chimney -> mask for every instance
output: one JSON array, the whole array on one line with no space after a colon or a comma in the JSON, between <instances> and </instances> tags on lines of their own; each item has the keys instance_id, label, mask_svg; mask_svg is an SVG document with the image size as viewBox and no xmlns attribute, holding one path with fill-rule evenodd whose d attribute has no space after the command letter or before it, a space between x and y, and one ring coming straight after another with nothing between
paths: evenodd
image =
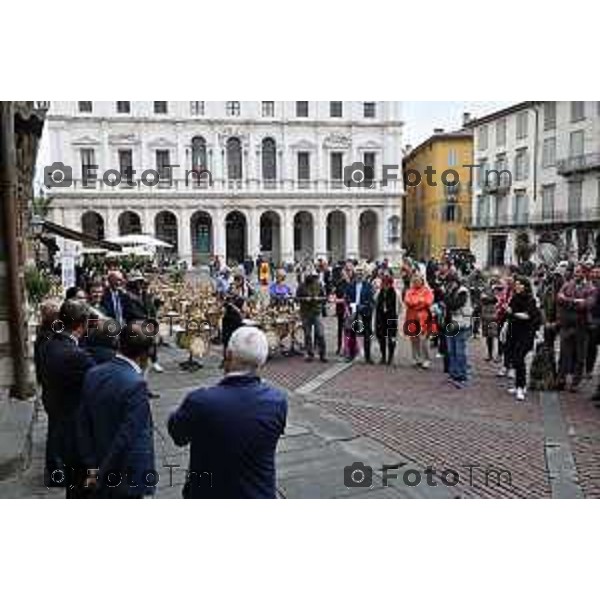
<instances>
[{"instance_id":1,"label":"chimney","mask_svg":"<svg viewBox=\"0 0 600 600\"><path fill-rule=\"evenodd\" d=\"M412 145L408 144L406 144L405 147L405 155L407 155L411 152L412 148Z\"/></svg>"},{"instance_id":2,"label":"chimney","mask_svg":"<svg viewBox=\"0 0 600 600\"><path fill-rule=\"evenodd\" d=\"M463 112L463 127L466 127L468 123L471 119L471 113L467 112Z\"/></svg>"},{"instance_id":3,"label":"chimney","mask_svg":"<svg viewBox=\"0 0 600 600\"><path fill-rule=\"evenodd\" d=\"M433 132L435 133L433 134L440 134L444 133L444 129L442 128L434 128Z\"/></svg>"}]
</instances>

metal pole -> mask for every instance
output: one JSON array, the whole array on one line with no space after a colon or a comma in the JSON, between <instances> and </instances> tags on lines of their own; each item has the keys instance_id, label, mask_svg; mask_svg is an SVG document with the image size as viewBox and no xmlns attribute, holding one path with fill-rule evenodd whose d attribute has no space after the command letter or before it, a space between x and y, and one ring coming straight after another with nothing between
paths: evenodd
<instances>
[{"instance_id":1,"label":"metal pole","mask_svg":"<svg viewBox=\"0 0 600 600\"><path fill-rule=\"evenodd\" d=\"M10 394L19 399L30 397L33 390L30 382L28 365L25 354L26 344L23 313L22 285L20 279L18 257L18 242L16 237L18 201L17 194L17 165L14 129L15 125L13 103L2 101L0 105L0 209L3 214L3 230L0 237L4 247L2 249L6 256L7 272L7 288L9 319L9 332L13 366L13 387Z\"/></svg>"}]
</instances>

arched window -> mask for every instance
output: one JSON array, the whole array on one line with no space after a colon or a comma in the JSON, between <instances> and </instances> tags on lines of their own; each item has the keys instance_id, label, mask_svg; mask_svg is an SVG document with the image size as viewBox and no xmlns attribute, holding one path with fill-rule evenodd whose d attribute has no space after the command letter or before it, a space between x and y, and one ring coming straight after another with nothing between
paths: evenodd
<instances>
[{"instance_id":1,"label":"arched window","mask_svg":"<svg viewBox=\"0 0 600 600\"><path fill-rule=\"evenodd\" d=\"M270 138L265 138L262 142L262 176L263 180L272 181L277 179L276 149L276 143L274 139Z\"/></svg>"},{"instance_id":2,"label":"arched window","mask_svg":"<svg viewBox=\"0 0 600 600\"><path fill-rule=\"evenodd\" d=\"M204 138L200 136L192 138L192 169L199 168L207 168L206 153L206 142Z\"/></svg>"},{"instance_id":3,"label":"arched window","mask_svg":"<svg viewBox=\"0 0 600 600\"><path fill-rule=\"evenodd\" d=\"M93 211L87 211L81 216L82 231L84 234L99 240L104 238L104 221L101 215Z\"/></svg>"},{"instance_id":4,"label":"arched window","mask_svg":"<svg viewBox=\"0 0 600 600\"><path fill-rule=\"evenodd\" d=\"M236 136L228 139L226 144L227 160L227 169L228 179L233 180L241 180L243 171L242 166L242 149L241 142Z\"/></svg>"}]
</instances>

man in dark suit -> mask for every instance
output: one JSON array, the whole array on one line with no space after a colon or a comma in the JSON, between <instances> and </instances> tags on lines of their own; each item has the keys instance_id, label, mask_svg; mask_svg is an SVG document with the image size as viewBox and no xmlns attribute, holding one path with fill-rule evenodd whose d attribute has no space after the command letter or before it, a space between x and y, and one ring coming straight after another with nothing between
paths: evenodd
<instances>
[{"instance_id":1,"label":"man in dark suit","mask_svg":"<svg viewBox=\"0 0 600 600\"><path fill-rule=\"evenodd\" d=\"M76 444L76 417L80 404L83 380L86 373L95 364L85 351L79 348L79 341L85 335L87 324L88 310L84 302L69 299L62 304L59 314L59 320L53 328L55 332L39 350L39 360L38 373L42 389L42 401L48 416L48 427L46 447L46 485L53 487L66 487L67 498L77 497L80 489L78 454Z\"/></svg>"},{"instance_id":2,"label":"man in dark suit","mask_svg":"<svg viewBox=\"0 0 600 600\"><path fill-rule=\"evenodd\" d=\"M117 321L121 326L125 323L129 315L130 310L129 306L130 302L127 294L124 290L124 277L120 271L111 271L108 275L108 286L103 295L101 302L101 310L107 316Z\"/></svg>"},{"instance_id":3,"label":"man in dark suit","mask_svg":"<svg viewBox=\"0 0 600 600\"><path fill-rule=\"evenodd\" d=\"M278 440L285 428L287 412L287 398L283 392L263 382L257 374L258 370L266 361L268 354L268 343L263 332L254 327L242 326L234 332L228 343L225 362L225 377L218 385L208 388L201 388L189 394L176 412L171 415L168 424L169 433L178 446L191 444L189 472L183 491L184 498L275 498L275 451Z\"/></svg>"},{"instance_id":4,"label":"man in dark suit","mask_svg":"<svg viewBox=\"0 0 600 600\"><path fill-rule=\"evenodd\" d=\"M348 284L346 290L346 300L350 307L355 322L350 333L350 337L356 337L357 333L364 335L364 347L365 361L369 364L373 364L370 353L371 343L371 339L373 331L372 326L374 302L374 291L371 283L365 279L365 266L359 265L355 270L354 278ZM351 356L347 358L352 361L355 356ZM352 347L356 347L355 343Z\"/></svg>"},{"instance_id":5,"label":"man in dark suit","mask_svg":"<svg viewBox=\"0 0 600 600\"><path fill-rule=\"evenodd\" d=\"M81 462L87 472L86 484L97 498L139 498L154 493L158 479L154 466L153 428L147 387L143 374L153 341L151 337L144 334L138 325L131 323L119 334L119 351L112 360L95 367L86 374L83 387L81 408L78 420L78 440Z\"/></svg>"}]
</instances>

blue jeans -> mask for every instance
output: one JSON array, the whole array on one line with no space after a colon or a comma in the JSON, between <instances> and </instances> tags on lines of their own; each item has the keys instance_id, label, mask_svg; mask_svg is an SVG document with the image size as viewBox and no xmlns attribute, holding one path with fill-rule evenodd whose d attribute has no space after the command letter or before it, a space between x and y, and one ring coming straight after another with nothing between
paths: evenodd
<instances>
[{"instance_id":1,"label":"blue jeans","mask_svg":"<svg viewBox=\"0 0 600 600\"><path fill-rule=\"evenodd\" d=\"M471 326L465 327L461 327L458 333L454 336L446 336L449 367L448 371L451 378L457 381L467 381L467 371L468 367L467 360L467 351L466 344L471 332Z\"/></svg>"}]
</instances>

